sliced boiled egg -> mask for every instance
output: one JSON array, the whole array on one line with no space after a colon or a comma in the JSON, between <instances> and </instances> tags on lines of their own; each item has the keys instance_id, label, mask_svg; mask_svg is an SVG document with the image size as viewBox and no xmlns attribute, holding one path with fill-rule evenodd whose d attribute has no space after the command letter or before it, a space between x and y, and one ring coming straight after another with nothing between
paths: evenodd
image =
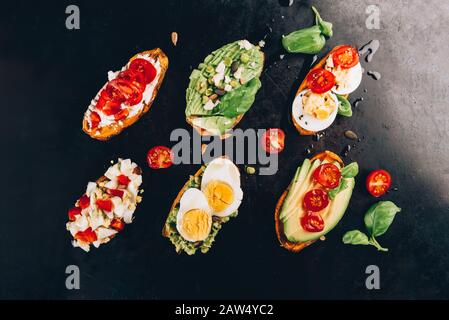
<instances>
[{"instance_id":1,"label":"sliced boiled egg","mask_svg":"<svg viewBox=\"0 0 449 320\"><path fill-rule=\"evenodd\" d=\"M208 164L202 177L201 188L212 211L212 215L223 217L230 215L238 209L241 203L243 196L243 192L240 186L240 172L234 163L228 159L224 158L216 158Z\"/></svg>"},{"instance_id":2,"label":"sliced boiled egg","mask_svg":"<svg viewBox=\"0 0 449 320\"><path fill-rule=\"evenodd\" d=\"M333 73L335 77L335 85L332 89L333 92L340 95L346 95L351 93L355 91L359 86L361 82L363 74L363 70L359 61L354 67L347 69L343 69L339 66L334 66L333 60L331 55L326 61L325 69Z\"/></svg>"},{"instance_id":3,"label":"sliced boiled egg","mask_svg":"<svg viewBox=\"0 0 449 320\"><path fill-rule=\"evenodd\" d=\"M202 241L206 239L210 233L212 224L212 218L206 197L199 189L191 188L185 191L180 200L180 207L177 216L177 222L176 227L181 236L186 240L192 242Z\"/></svg>"},{"instance_id":4,"label":"sliced boiled egg","mask_svg":"<svg viewBox=\"0 0 449 320\"><path fill-rule=\"evenodd\" d=\"M326 129L333 123L337 115L339 102L337 96L330 91L323 94L317 94L308 89L306 89L298 94L293 102L292 109L292 115L296 122L304 129L309 131L316 132Z\"/></svg>"}]
</instances>

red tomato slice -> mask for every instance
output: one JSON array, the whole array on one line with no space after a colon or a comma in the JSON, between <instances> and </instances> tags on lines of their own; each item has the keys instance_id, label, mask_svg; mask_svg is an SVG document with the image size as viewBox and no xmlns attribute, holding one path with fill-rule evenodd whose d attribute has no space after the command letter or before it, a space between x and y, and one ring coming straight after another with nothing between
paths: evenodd
<instances>
[{"instance_id":1,"label":"red tomato slice","mask_svg":"<svg viewBox=\"0 0 449 320\"><path fill-rule=\"evenodd\" d=\"M118 74L117 78L127 81L139 87L139 89L142 93L145 89L146 84L145 82L145 78L143 74L134 70L132 70L128 69L128 70L123 71Z\"/></svg>"},{"instance_id":2,"label":"red tomato slice","mask_svg":"<svg viewBox=\"0 0 449 320\"><path fill-rule=\"evenodd\" d=\"M98 127L101 121L101 119L97 112L91 112L90 118L91 122L91 129L94 129Z\"/></svg>"},{"instance_id":3,"label":"red tomato slice","mask_svg":"<svg viewBox=\"0 0 449 320\"><path fill-rule=\"evenodd\" d=\"M123 190L115 189L107 189L107 193L112 196L116 196L122 198L124 194L124 191Z\"/></svg>"},{"instance_id":4,"label":"red tomato slice","mask_svg":"<svg viewBox=\"0 0 449 320\"><path fill-rule=\"evenodd\" d=\"M107 101L103 107L102 111L105 115L109 116L119 114L122 109L121 104L111 101Z\"/></svg>"},{"instance_id":5,"label":"red tomato slice","mask_svg":"<svg viewBox=\"0 0 449 320\"><path fill-rule=\"evenodd\" d=\"M335 78L334 74L329 71L322 68L317 68L310 71L306 78L307 86L312 92L319 94L324 93L330 90L334 87L335 83Z\"/></svg>"},{"instance_id":6,"label":"red tomato slice","mask_svg":"<svg viewBox=\"0 0 449 320\"><path fill-rule=\"evenodd\" d=\"M124 80L116 79L109 81L104 90L104 94L106 99L120 104L126 101L126 97L127 98L125 94L122 90L123 85L125 82Z\"/></svg>"},{"instance_id":7,"label":"red tomato slice","mask_svg":"<svg viewBox=\"0 0 449 320\"><path fill-rule=\"evenodd\" d=\"M153 169L161 169L170 167L173 163L173 156L171 151L172 150L167 147L163 146L157 146L150 149L147 154L147 158L148 166Z\"/></svg>"},{"instance_id":8,"label":"red tomato slice","mask_svg":"<svg viewBox=\"0 0 449 320\"><path fill-rule=\"evenodd\" d=\"M82 242L91 243L97 240L97 235L90 227L83 231L81 231L75 234L75 239L82 241Z\"/></svg>"},{"instance_id":9,"label":"red tomato slice","mask_svg":"<svg viewBox=\"0 0 449 320\"><path fill-rule=\"evenodd\" d=\"M353 67L359 63L359 58L358 51L353 47L349 46L345 45L347 46L342 46L335 51L332 55L333 62L335 66L339 66L343 69L348 69Z\"/></svg>"},{"instance_id":10,"label":"red tomato slice","mask_svg":"<svg viewBox=\"0 0 449 320\"><path fill-rule=\"evenodd\" d=\"M145 82L147 84L151 82L155 79L157 72L156 68L153 65L153 64L146 60L141 58L137 58L137 59L132 60L130 64L128 69L131 70L136 71L144 76Z\"/></svg>"},{"instance_id":11,"label":"red tomato slice","mask_svg":"<svg viewBox=\"0 0 449 320\"><path fill-rule=\"evenodd\" d=\"M76 220L76 216L81 214L81 208L79 207L74 207L70 209L69 208L68 215L70 221L74 221Z\"/></svg>"},{"instance_id":12,"label":"red tomato slice","mask_svg":"<svg viewBox=\"0 0 449 320\"><path fill-rule=\"evenodd\" d=\"M301 217L300 222L303 229L309 232L321 232L324 228L324 221L322 217L317 213L312 212L308 212L305 216Z\"/></svg>"},{"instance_id":13,"label":"red tomato slice","mask_svg":"<svg viewBox=\"0 0 449 320\"><path fill-rule=\"evenodd\" d=\"M119 175L117 178L118 184L127 187L131 180L125 175Z\"/></svg>"},{"instance_id":14,"label":"red tomato slice","mask_svg":"<svg viewBox=\"0 0 449 320\"><path fill-rule=\"evenodd\" d=\"M313 189L305 194L303 202L304 208L309 211L316 212L318 212L322 210L327 207L329 203L329 199L327 193L324 191L320 189Z\"/></svg>"},{"instance_id":15,"label":"red tomato slice","mask_svg":"<svg viewBox=\"0 0 449 320\"><path fill-rule=\"evenodd\" d=\"M90 199L85 193L79 200L78 204L81 209L85 209L85 208L89 207L90 203Z\"/></svg>"},{"instance_id":16,"label":"red tomato slice","mask_svg":"<svg viewBox=\"0 0 449 320\"><path fill-rule=\"evenodd\" d=\"M123 229L125 225L123 221L119 219L114 218L111 222L110 225L112 228L118 231L124 230Z\"/></svg>"},{"instance_id":17,"label":"red tomato slice","mask_svg":"<svg viewBox=\"0 0 449 320\"><path fill-rule=\"evenodd\" d=\"M104 211L111 212L113 207L113 204L111 200L109 199L98 199L97 201L96 199L96 204L99 209Z\"/></svg>"},{"instance_id":18,"label":"red tomato slice","mask_svg":"<svg viewBox=\"0 0 449 320\"><path fill-rule=\"evenodd\" d=\"M327 188L332 189L336 188L340 183L341 175L340 169L335 165L330 163L325 163L327 164L323 164L316 168L313 174L313 180L318 183Z\"/></svg>"},{"instance_id":19,"label":"red tomato slice","mask_svg":"<svg viewBox=\"0 0 449 320\"><path fill-rule=\"evenodd\" d=\"M262 145L265 151L271 154L273 153L275 154L279 153L284 149L285 143L285 134L283 130L278 128L273 128L266 130L262 137Z\"/></svg>"},{"instance_id":20,"label":"red tomato slice","mask_svg":"<svg viewBox=\"0 0 449 320\"><path fill-rule=\"evenodd\" d=\"M370 173L367 178L366 182L366 186L368 191L371 195L375 197L379 197L383 195L387 192L391 185L391 177L389 173L387 171L383 170L375 170Z\"/></svg>"},{"instance_id":21,"label":"red tomato slice","mask_svg":"<svg viewBox=\"0 0 449 320\"><path fill-rule=\"evenodd\" d=\"M122 120L127 118L129 114L129 110L127 109L122 109L121 111L116 114L115 115L114 117L116 121Z\"/></svg>"}]
</instances>

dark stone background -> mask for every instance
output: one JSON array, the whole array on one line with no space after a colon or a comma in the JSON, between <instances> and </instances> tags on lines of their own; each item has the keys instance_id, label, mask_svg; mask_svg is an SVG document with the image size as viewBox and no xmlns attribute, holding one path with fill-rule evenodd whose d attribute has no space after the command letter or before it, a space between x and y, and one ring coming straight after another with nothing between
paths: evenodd
<instances>
[{"instance_id":1,"label":"dark stone background","mask_svg":"<svg viewBox=\"0 0 449 320\"><path fill-rule=\"evenodd\" d=\"M449 202L448 123L447 95L449 65L447 57L449 3L435 0L421 1L314 1L324 18L333 22L335 35L327 43L325 52L337 44L348 43L359 46L375 38L381 42L380 48L366 69L381 72L382 79L377 81L365 76L362 85L351 99L364 98L349 119L339 118L320 142L298 135L288 117L294 93L313 59L309 56L287 54L279 62L281 35L313 24L312 1L297 1L290 7L281 7L277 1L143 1L113 2L85 1L45 3L15 1L0 7L0 91L3 122L1 126L2 174L0 213L0 298L97 298L120 299L216 298L375 299L449 298L448 248ZM144 170L144 200L137 210L135 221L110 243L88 253L71 247L69 235L65 228L67 210L85 189L87 182L103 174L111 159L128 156L145 168L145 153L152 145L171 145L169 134L174 128L189 128L184 119L184 95L190 72L208 53L226 43L243 38L257 43L271 29L266 42L267 66L261 78L263 85L252 108L240 123L239 128L282 127L287 133L286 148L280 157L281 170L274 176L242 176L244 196L239 217L224 227L208 255L179 256L160 232L172 200L188 177L198 166L183 165L160 171ZM315 152L325 149L340 152L349 141L342 134L349 128L365 138L347 156L360 164L361 170L350 206L341 222L328 236L324 243L318 243L296 255L279 248L275 234L273 216L275 203L304 157L304 150L313 142ZM139 122L109 142L95 142L81 131L81 119L86 107L106 78L106 71L119 69L134 53L160 46L170 57L170 67L153 108ZM347 230L363 227L363 214L375 200L365 192L364 180L369 170L383 167L391 172L397 191L384 196L403 208L388 233L378 240L391 251L379 254L374 248L342 245L341 237ZM65 27L65 7L73 2L81 8L81 30L68 32ZM79 265L81 272L81 290L68 292L65 287L65 267L70 264ZM365 267L371 264L379 265L381 272L381 290L365 290ZM368 30L365 26L367 4L379 4L381 11L381 30ZM170 41L170 31L179 32L178 47L173 47Z\"/></svg>"}]
</instances>

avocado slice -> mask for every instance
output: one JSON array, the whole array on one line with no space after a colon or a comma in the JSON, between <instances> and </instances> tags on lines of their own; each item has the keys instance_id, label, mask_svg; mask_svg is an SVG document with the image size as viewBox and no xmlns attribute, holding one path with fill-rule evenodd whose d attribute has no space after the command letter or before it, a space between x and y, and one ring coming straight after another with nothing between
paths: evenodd
<instances>
[{"instance_id":1,"label":"avocado slice","mask_svg":"<svg viewBox=\"0 0 449 320\"><path fill-rule=\"evenodd\" d=\"M305 242L317 239L331 231L336 226L343 216L349 204L355 184L355 178L346 178L347 182L347 188L337 194L334 200L333 199L322 215L325 225L324 229L318 233L313 233L305 231L300 224L300 219L304 213L302 206L293 210L294 214L289 217L284 223L284 232L288 240L294 242Z\"/></svg>"},{"instance_id":2,"label":"avocado slice","mask_svg":"<svg viewBox=\"0 0 449 320\"><path fill-rule=\"evenodd\" d=\"M283 209L285 208L287 203L289 203L292 198L293 194L295 193L294 191L299 188L299 186L303 184L307 175L310 170L311 163L309 159L305 159L302 165L297 168L295 175L290 184L288 193L284 201L284 204L282 210L281 210L279 218L283 221L287 212L288 211Z\"/></svg>"},{"instance_id":3,"label":"avocado slice","mask_svg":"<svg viewBox=\"0 0 449 320\"><path fill-rule=\"evenodd\" d=\"M308 169L305 175L304 179L299 179L301 176L301 172L299 178L297 182L291 187L282 207L280 215L282 221L286 221L298 211L302 209L302 204L300 203L302 199L302 195L304 195L306 191L309 187L312 182L312 175L316 168L321 164L321 160L315 160L312 164ZM307 158L306 160L310 162Z\"/></svg>"}]
</instances>

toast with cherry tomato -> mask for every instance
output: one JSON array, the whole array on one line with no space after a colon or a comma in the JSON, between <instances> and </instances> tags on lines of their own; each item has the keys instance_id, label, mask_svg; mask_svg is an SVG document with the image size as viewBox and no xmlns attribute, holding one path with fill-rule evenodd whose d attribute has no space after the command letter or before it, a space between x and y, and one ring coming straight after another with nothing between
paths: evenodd
<instances>
[{"instance_id":1,"label":"toast with cherry tomato","mask_svg":"<svg viewBox=\"0 0 449 320\"><path fill-rule=\"evenodd\" d=\"M293 252L298 252L320 239L324 241L324 236L334 228L343 216L349 203L355 183L355 177L358 173L358 166L356 162L345 166L341 158L333 152L325 151L309 159L305 159L303 163L296 171L295 175L287 189L283 193L277 203L275 210L275 226L278 239L282 247Z\"/></svg>"},{"instance_id":2,"label":"toast with cherry tomato","mask_svg":"<svg viewBox=\"0 0 449 320\"><path fill-rule=\"evenodd\" d=\"M132 222L134 213L136 209L137 204L141 202L140 190L139 189L142 182L142 172L139 166L128 159L123 160L119 159L117 163L109 167L105 174L94 182L89 182L85 193L76 201L74 206L68 210L68 221L65 228L70 232L73 238L72 245L81 248L88 253L91 244L97 248L102 244L109 242L112 238L128 224Z\"/></svg>"},{"instance_id":3,"label":"toast with cherry tomato","mask_svg":"<svg viewBox=\"0 0 449 320\"><path fill-rule=\"evenodd\" d=\"M148 111L154 101L163 80L168 67L168 58L161 49L157 48L152 50L141 52L132 57L129 61L120 71L108 73L108 82L104 85L91 102L87 110L84 115L82 127L84 132L95 139L104 141L118 134L128 127L135 123L140 117Z\"/></svg>"},{"instance_id":4,"label":"toast with cherry tomato","mask_svg":"<svg viewBox=\"0 0 449 320\"><path fill-rule=\"evenodd\" d=\"M352 115L351 105L348 99L349 94L356 90L359 86L362 80L363 70L361 66L357 49L348 45L342 45L334 48L320 61L311 69L299 87L292 105L292 111L291 115L294 126L301 135L313 135L329 127L333 123L336 118L337 114L348 117Z\"/></svg>"}]
</instances>

